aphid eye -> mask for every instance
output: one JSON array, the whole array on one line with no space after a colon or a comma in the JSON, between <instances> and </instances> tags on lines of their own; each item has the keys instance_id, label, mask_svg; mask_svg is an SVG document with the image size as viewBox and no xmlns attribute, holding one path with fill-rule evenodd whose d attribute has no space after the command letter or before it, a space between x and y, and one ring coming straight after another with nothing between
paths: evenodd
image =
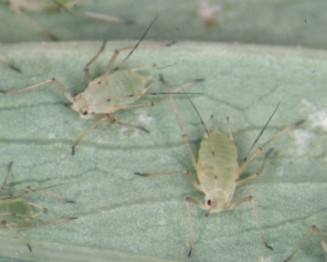
<instances>
[{"instance_id":1,"label":"aphid eye","mask_svg":"<svg viewBox=\"0 0 327 262\"><path fill-rule=\"evenodd\" d=\"M88 115L88 111L84 111L83 110L82 115Z\"/></svg>"},{"instance_id":2,"label":"aphid eye","mask_svg":"<svg viewBox=\"0 0 327 262\"><path fill-rule=\"evenodd\" d=\"M211 206L211 200L210 199L208 200L207 201L208 206Z\"/></svg>"}]
</instances>

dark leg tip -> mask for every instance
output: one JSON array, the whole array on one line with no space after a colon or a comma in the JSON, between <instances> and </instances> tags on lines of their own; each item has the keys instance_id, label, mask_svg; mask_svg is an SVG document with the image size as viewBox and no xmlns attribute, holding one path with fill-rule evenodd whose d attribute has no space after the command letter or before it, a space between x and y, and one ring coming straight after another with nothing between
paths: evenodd
<instances>
[{"instance_id":1,"label":"dark leg tip","mask_svg":"<svg viewBox=\"0 0 327 262\"><path fill-rule=\"evenodd\" d=\"M147 174L146 173L134 172L135 175L142 176L147 176Z\"/></svg>"},{"instance_id":2,"label":"dark leg tip","mask_svg":"<svg viewBox=\"0 0 327 262\"><path fill-rule=\"evenodd\" d=\"M191 247L188 253L188 258L190 258L192 253L192 249Z\"/></svg>"},{"instance_id":3,"label":"dark leg tip","mask_svg":"<svg viewBox=\"0 0 327 262\"><path fill-rule=\"evenodd\" d=\"M145 128L141 127L141 130L144 131L144 132L149 134L151 132Z\"/></svg>"},{"instance_id":4,"label":"dark leg tip","mask_svg":"<svg viewBox=\"0 0 327 262\"><path fill-rule=\"evenodd\" d=\"M9 65L10 68L15 71L19 73L22 73L22 71L17 67L13 65Z\"/></svg>"},{"instance_id":5,"label":"dark leg tip","mask_svg":"<svg viewBox=\"0 0 327 262\"><path fill-rule=\"evenodd\" d=\"M30 244L26 243L28 244L26 244L30 252L32 253L32 246L31 248Z\"/></svg>"},{"instance_id":6,"label":"dark leg tip","mask_svg":"<svg viewBox=\"0 0 327 262\"><path fill-rule=\"evenodd\" d=\"M297 121L295 124L295 126L298 126L304 123L306 121L302 119L302 120Z\"/></svg>"},{"instance_id":7,"label":"dark leg tip","mask_svg":"<svg viewBox=\"0 0 327 262\"><path fill-rule=\"evenodd\" d=\"M72 146L71 149L71 153L73 157L75 154L75 146Z\"/></svg>"},{"instance_id":8,"label":"dark leg tip","mask_svg":"<svg viewBox=\"0 0 327 262\"><path fill-rule=\"evenodd\" d=\"M265 246L272 251L273 251L272 245L271 247L268 243L265 243Z\"/></svg>"}]
</instances>

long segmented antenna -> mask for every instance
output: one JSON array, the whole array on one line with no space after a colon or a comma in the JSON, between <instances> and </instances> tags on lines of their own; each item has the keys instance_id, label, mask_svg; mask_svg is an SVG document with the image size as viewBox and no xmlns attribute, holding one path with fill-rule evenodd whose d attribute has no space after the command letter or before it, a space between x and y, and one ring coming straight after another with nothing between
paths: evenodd
<instances>
[{"instance_id":1,"label":"long segmented antenna","mask_svg":"<svg viewBox=\"0 0 327 262\"><path fill-rule=\"evenodd\" d=\"M184 93L184 95L185 95L192 106L194 110L199 118L202 126L203 126L204 129L206 134L209 135L209 132L207 126L206 126L204 121L199 112L195 106L191 99L187 93Z\"/></svg>"},{"instance_id":2,"label":"long segmented antenna","mask_svg":"<svg viewBox=\"0 0 327 262\"><path fill-rule=\"evenodd\" d=\"M150 29L156 21L158 19L158 15L157 15L146 29L139 40L133 48L122 61L121 61L119 65L114 68L114 71L117 71L120 67L121 65L125 63L127 59L131 56L138 47L140 44L144 39Z\"/></svg>"},{"instance_id":3,"label":"long segmented antenna","mask_svg":"<svg viewBox=\"0 0 327 262\"><path fill-rule=\"evenodd\" d=\"M268 126L273 117L277 111L279 107L280 103L279 101L278 103L274 110L267 121L262 129L258 135L249 149L246 154L243 160L244 161L246 161L248 156L253 149Z\"/></svg>"}]
</instances>

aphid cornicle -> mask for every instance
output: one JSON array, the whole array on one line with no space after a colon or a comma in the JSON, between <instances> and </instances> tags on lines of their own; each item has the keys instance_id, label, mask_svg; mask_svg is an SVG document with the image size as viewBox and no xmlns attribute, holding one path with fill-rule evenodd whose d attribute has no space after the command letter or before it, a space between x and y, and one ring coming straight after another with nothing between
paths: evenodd
<instances>
[{"instance_id":1,"label":"aphid cornicle","mask_svg":"<svg viewBox=\"0 0 327 262\"><path fill-rule=\"evenodd\" d=\"M97 53L84 68L86 81L88 82L88 87L82 92L74 96L66 88L59 80L52 78L30 86L14 90L0 90L0 93L7 94L16 94L31 90L45 85L51 83L64 93L65 97L69 100L71 109L79 113L81 117L85 118L100 117L97 121L82 133L72 146L72 154L74 154L74 149L88 132L104 121L110 121L113 123L117 123L130 126L148 132L146 129L141 126L123 122L113 116L112 113L121 110L131 109L154 106L155 102L151 101L140 103L135 103L141 98L148 95L158 95L163 93L149 93L151 86L152 78L148 75L142 74L142 68L119 69L133 53L140 44L151 27L157 19L157 16L150 24L145 31L138 42L133 46L124 47L115 50L110 59L107 66L107 72L91 81L89 70L90 65L95 61L105 48L106 41L105 40ZM121 51L128 49L132 49L117 66L115 63L117 57ZM170 46L171 43L163 45L159 45L159 47Z\"/></svg>"},{"instance_id":2,"label":"aphid cornicle","mask_svg":"<svg viewBox=\"0 0 327 262\"><path fill-rule=\"evenodd\" d=\"M192 197L186 197L186 203L188 212L189 224L189 251L188 256L192 254L193 234L193 229L191 211L189 204L192 204L203 210L207 211L207 215L229 210L245 202L251 202L257 226L260 233L260 237L265 246L272 249L265 237L261 226L253 197L249 195L237 200L232 199L237 187L259 176L263 171L266 161L273 149L268 150L266 154L263 162L259 170L250 175L245 178L240 177L252 161L262 152L263 148L285 133L297 127L303 122L302 120L287 126L273 135L269 140L260 146L253 150L254 146L274 115L278 107L277 106L252 146L242 163L238 163L237 150L232 134L227 135L218 130L209 132L193 103L190 99L187 94L185 94L201 121L202 126L204 127L205 133L201 142L197 161L193 153L186 133L181 122L175 103L171 95L169 94L169 99L179 126L186 149L195 171L195 174L189 171L184 172L191 181L194 188L204 194L204 200L200 201ZM161 81L166 88L171 89L161 75ZM145 176L156 175L149 173L141 173L137 172L134 174Z\"/></svg>"},{"instance_id":3,"label":"aphid cornicle","mask_svg":"<svg viewBox=\"0 0 327 262\"><path fill-rule=\"evenodd\" d=\"M318 228L314 225L313 225L309 227L305 233L302 239L293 252L285 261L286 262L292 261L291 260L302 247L305 243L307 239L311 232L315 234L318 238L323 249L326 254L327 254L327 243L325 237Z\"/></svg>"},{"instance_id":4,"label":"aphid cornicle","mask_svg":"<svg viewBox=\"0 0 327 262\"><path fill-rule=\"evenodd\" d=\"M38 224L42 224L38 218L43 214L47 213L48 209L38 204L32 202L27 199L27 195L33 192L39 192L47 195L53 198L55 198L66 203L75 203L74 201L67 199L60 195L54 192L47 189L34 186L27 186L22 190L13 192L9 187L8 182L9 178L12 174L11 170L13 162L11 162L8 166L6 175L0 188L0 226L6 228L16 235L22 242L26 245L30 252L32 252L32 248L30 244L19 234L17 230L23 228L33 226L37 226ZM72 220L77 219L77 217L64 217L57 220L52 221L44 222L44 224L53 224L63 222L63 223L68 222Z\"/></svg>"},{"instance_id":5,"label":"aphid cornicle","mask_svg":"<svg viewBox=\"0 0 327 262\"><path fill-rule=\"evenodd\" d=\"M75 12L74 9L79 2L82 2L79 0L2 0L5 4L9 6L12 11L21 16L25 18L29 23L40 31L40 32L51 40L58 40L58 37L51 32L45 27L36 20L29 13L38 13L47 12L45 13L64 11L71 15L78 15L86 17L91 19L115 24L119 24L123 25L132 23L131 21L118 17L99 13L95 12Z\"/></svg>"}]
</instances>

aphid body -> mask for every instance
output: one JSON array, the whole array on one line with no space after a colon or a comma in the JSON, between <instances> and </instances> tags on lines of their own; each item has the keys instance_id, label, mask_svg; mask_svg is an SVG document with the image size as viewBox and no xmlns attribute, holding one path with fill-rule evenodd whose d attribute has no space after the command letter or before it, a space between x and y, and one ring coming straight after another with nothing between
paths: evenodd
<instances>
[{"instance_id":1,"label":"aphid body","mask_svg":"<svg viewBox=\"0 0 327 262\"><path fill-rule=\"evenodd\" d=\"M237 186L237 181L239 177L239 167L237 161L237 150L235 144L226 135L219 131L215 131L210 133L206 133L201 142L197 164L198 189L205 194L205 200L202 208L209 211L209 214L217 213L224 209L228 209L230 205L230 202Z\"/></svg>"},{"instance_id":2,"label":"aphid body","mask_svg":"<svg viewBox=\"0 0 327 262\"><path fill-rule=\"evenodd\" d=\"M72 146L72 154L76 146L87 133L101 123L108 120L112 122L130 126L148 132L146 129L140 126L123 122L112 116L111 114L120 110L131 109L154 106L155 102L151 101L143 103L136 103L144 96L161 94L148 92L151 87L152 77L141 73L143 68L139 68L121 69L121 67L133 53L139 45L157 18L157 16L147 28L136 45L116 49L109 60L106 72L93 80L91 80L89 69L90 65L96 60L103 51L107 42L105 40L97 53L84 68L86 81L88 82L87 88L82 92L73 96L61 82L54 78L51 78L39 83L23 88L12 90L0 90L0 93L7 94L16 94L31 90L45 85L51 83L63 92L65 96L70 102L70 107L75 111L79 113L81 117L85 118L100 117L94 124L84 131ZM123 60L117 65L115 65L116 59L120 52L128 49L132 49ZM158 45L161 47L169 45Z\"/></svg>"},{"instance_id":3,"label":"aphid body","mask_svg":"<svg viewBox=\"0 0 327 262\"><path fill-rule=\"evenodd\" d=\"M17 232L17 229L30 226L35 226L40 222L34 218L37 217L48 212L48 209L44 207L34 203L28 200L27 195L32 192L38 191L49 196L57 199L66 203L76 203L73 201L67 199L56 193L43 188L31 186L26 186L23 190L17 191L13 191L9 189L7 184L8 180L12 173L11 171L12 161L8 166L7 173L2 184L0 188L0 226L5 227L17 236L28 248L31 253L32 251L31 245ZM45 223L52 224L62 222L68 222L72 220L77 219L77 217L64 217L56 221L49 221Z\"/></svg>"},{"instance_id":4,"label":"aphid body","mask_svg":"<svg viewBox=\"0 0 327 262\"><path fill-rule=\"evenodd\" d=\"M140 74L137 70L129 69L122 69L117 71L107 73L91 81L85 91L73 97L71 108L83 117L92 117L92 115L110 114L120 110L128 108L129 105L138 101L140 97L146 94L150 87L151 77Z\"/></svg>"},{"instance_id":5,"label":"aphid body","mask_svg":"<svg viewBox=\"0 0 327 262\"><path fill-rule=\"evenodd\" d=\"M190 248L188 256L190 256L192 251L193 235L192 217L189 204L191 203L203 210L207 211L207 216L222 211L230 210L243 203L250 202L252 206L258 230L262 241L267 248L272 249L265 237L261 226L256 208L255 201L251 195L235 200L233 198L236 188L261 175L268 157L273 150L268 150L261 166L256 172L244 178L240 177L253 160L262 152L265 147L279 137L299 126L304 121L302 120L289 125L277 132L267 141L253 150L255 145L264 131L267 127L278 108L279 104L277 106L241 163L238 163L237 149L232 136L231 132L227 135L218 130L209 132L204 122L192 101L187 94L185 94L199 118L204 129L205 133L200 145L198 159L196 160L188 139L188 137L181 122L174 100L170 93L168 96L178 124L181 131L183 140L190 159L195 170L195 174L187 170L185 173L189 178L195 188L204 194L204 202L200 201L192 197L186 197L186 202L189 218L189 227L190 235L189 242ZM170 88L161 75L161 81L170 91ZM147 176L152 174L142 173L135 174Z\"/></svg>"}]
</instances>

